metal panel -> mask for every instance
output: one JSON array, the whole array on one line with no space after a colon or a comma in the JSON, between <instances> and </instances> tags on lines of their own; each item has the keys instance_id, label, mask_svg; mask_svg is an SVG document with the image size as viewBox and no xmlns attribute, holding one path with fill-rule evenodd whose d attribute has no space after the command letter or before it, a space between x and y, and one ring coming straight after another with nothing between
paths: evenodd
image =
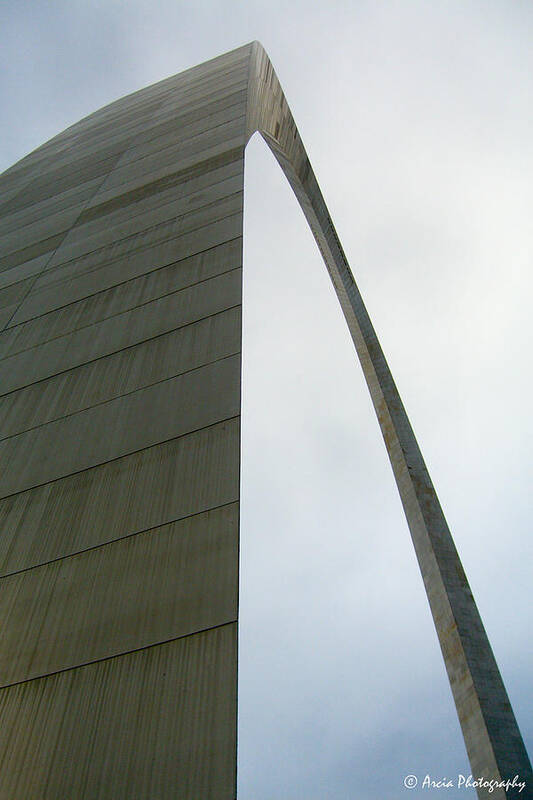
<instances>
[{"instance_id":1,"label":"metal panel","mask_svg":"<svg viewBox=\"0 0 533 800\"><path fill-rule=\"evenodd\" d=\"M237 624L229 624L196 635L0 690L1 743L0 762L0 800L78 800L93 798L116 800L175 800L233 800L235 796L236 686Z\"/></svg>"},{"instance_id":2,"label":"metal panel","mask_svg":"<svg viewBox=\"0 0 533 800\"><path fill-rule=\"evenodd\" d=\"M47 342L0 361L0 381L4 394L120 350L173 329L178 325L185 325L234 306L241 301L241 269L237 268L207 280L102 321Z\"/></svg>"},{"instance_id":3,"label":"metal panel","mask_svg":"<svg viewBox=\"0 0 533 800\"><path fill-rule=\"evenodd\" d=\"M239 422L236 418L93 468L0 500L0 553L1 575L25 569L68 555L239 499L239 457L240 453Z\"/></svg>"},{"instance_id":4,"label":"metal panel","mask_svg":"<svg viewBox=\"0 0 533 800\"><path fill-rule=\"evenodd\" d=\"M114 287L121 287L118 291L105 297L104 304L109 301L113 309L128 308L126 304L130 299L120 300L123 291L128 296L131 291L136 292L144 285L138 304L165 294L241 266L242 239L237 236L237 221L233 219L228 232L236 234L227 241L228 226L219 223L200 230L194 237L188 237L185 244L180 240L167 247L154 248L124 260L117 259L110 264L84 271L78 261L66 268L59 268L46 272L37 280L15 316L13 322L20 322L49 313L55 309L66 308L61 317L62 332L66 333L65 326L70 313L66 307L88 298L95 298L74 309L76 319L81 313L82 325L88 321L86 315L92 315L90 309L94 304L101 305L103 292ZM42 321L43 334L47 335L48 318ZM184 253L187 242L192 253L188 257ZM152 280L145 276L155 273Z\"/></svg>"},{"instance_id":5,"label":"metal panel","mask_svg":"<svg viewBox=\"0 0 533 800\"><path fill-rule=\"evenodd\" d=\"M0 686L4 686L173 639L236 620L238 553L237 549L238 505L232 504L119 540L0 580L0 617L3 633L0 655Z\"/></svg>"},{"instance_id":6,"label":"metal panel","mask_svg":"<svg viewBox=\"0 0 533 800\"><path fill-rule=\"evenodd\" d=\"M155 384L4 440L0 444L0 462L11 465L0 477L0 497L4 497L93 467L214 424L238 415L240 410L240 354L226 357ZM39 459L28 459L28 453L40 453Z\"/></svg>"},{"instance_id":7,"label":"metal panel","mask_svg":"<svg viewBox=\"0 0 533 800\"><path fill-rule=\"evenodd\" d=\"M239 353L241 345L241 310L238 306L211 316L98 359L11 393L0 398L1 436L7 437L97 405L227 356Z\"/></svg>"}]
</instances>

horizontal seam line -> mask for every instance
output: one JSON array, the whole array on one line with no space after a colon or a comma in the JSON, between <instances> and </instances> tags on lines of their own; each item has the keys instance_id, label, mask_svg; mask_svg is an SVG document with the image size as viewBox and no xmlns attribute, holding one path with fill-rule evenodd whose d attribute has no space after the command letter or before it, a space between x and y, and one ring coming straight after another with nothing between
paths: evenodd
<instances>
[{"instance_id":1,"label":"horizontal seam line","mask_svg":"<svg viewBox=\"0 0 533 800\"><path fill-rule=\"evenodd\" d=\"M2 335L7 332L14 331L21 326L26 325L35 320L57 312L74 305L86 301L91 298L110 291L118 287L134 281L142 279L148 275L152 275L165 268L174 265L176 265L194 256L185 256L185 257L162 267L158 267L158 268L142 275L136 276L120 282L110 287L96 291L94 293L49 310L42 313L21 321L1 331ZM213 184L209 184L209 188L217 185L238 176L239 175L234 175L217 182ZM219 246L220 245L215 245L192 255L198 255L204 252L206 252ZM142 215L141 211L138 216ZM176 202L175 200L169 202ZM179 217L173 218L178 219ZM172 217L168 219L173 219Z\"/></svg>"},{"instance_id":2,"label":"horizontal seam line","mask_svg":"<svg viewBox=\"0 0 533 800\"><path fill-rule=\"evenodd\" d=\"M204 98L215 98L228 96L238 91L245 90L247 85L246 66L244 60L242 66L232 67L225 69L216 76L213 72L212 76L206 75L193 84L183 84L170 88L164 94L160 95L162 101L159 107L154 113L152 119L158 114L162 115L172 110L172 105L180 109L188 105L195 109L207 105ZM222 84L217 87L214 82L217 78ZM109 124L111 125L113 119L110 115ZM223 78L228 78L227 83Z\"/></svg>"},{"instance_id":3,"label":"horizontal seam line","mask_svg":"<svg viewBox=\"0 0 533 800\"><path fill-rule=\"evenodd\" d=\"M55 252L58 246L53 244L42 250L39 248L52 240L60 238L61 242L72 228L72 226L50 234L44 238L38 238L31 243L7 252L0 257L0 267L4 267L5 261L18 255L23 256L21 260L8 266L0 271L4 272L38 258L47 254ZM29 257L24 257L24 252L33 250L37 252ZM1 245L1 237L0 238L0 247Z\"/></svg>"},{"instance_id":4,"label":"horizontal seam line","mask_svg":"<svg viewBox=\"0 0 533 800\"><path fill-rule=\"evenodd\" d=\"M51 265L51 267L57 267L77 261L92 255L96 253L100 253L110 248L125 243L123 242L133 241L138 237L149 232L152 232L169 223L168 220L151 226L141 232L130 234L119 239L114 240L100 247L97 247L89 251L83 252L57 265ZM191 228L184 231L176 232L172 235L155 243L160 244L185 235L190 232L214 223L231 215L239 213L238 211L232 211L225 215L195 228ZM215 200L191 211L174 218L174 221L182 219L188 215L195 215L207 208L213 208L218 204L219 200ZM243 193L242 189L225 196L222 200L227 200ZM136 250L124 253L122 257L130 257ZM60 244L55 250L59 250ZM120 255L117 260L121 259Z\"/></svg>"},{"instance_id":5,"label":"horizontal seam line","mask_svg":"<svg viewBox=\"0 0 533 800\"><path fill-rule=\"evenodd\" d=\"M114 202L117 202L119 198L127 196L133 192L142 190L145 186L152 186L162 181L170 180L174 176L179 176L203 164L209 163L210 158L195 162L187 167L178 170L155 180L146 182L140 186L128 191L123 192L116 195L95 205L88 206L83 213L88 215L92 211L94 211L107 205ZM232 158L225 164L217 166L211 169L207 168L199 172L200 176L220 168L238 160L237 158ZM88 224L107 215L105 213L90 218L85 222L83 222L83 218L81 224ZM172 186L166 188L173 188L187 182L187 176L186 176L179 180ZM221 152L220 156L234 152L239 148L235 148ZM111 189L118 188L125 184L118 184L116 187L112 186L108 187L105 191L110 191ZM127 203L123 207L127 208L135 203ZM159 193L158 192L147 195L149 198ZM110 214L119 209L117 208L111 209ZM144 198L139 198L136 202L140 202ZM167 204L164 203L157 207L162 207ZM147 173L147 177L150 178L150 173ZM137 214L132 217L139 216L139 214Z\"/></svg>"},{"instance_id":6,"label":"horizontal seam line","mask_svg":"<svg viewBox=\"0 0 533 800\"><path fill-rule=\"evenodd\" d=\"M159 447L163 445L192 435L232 420L240 418L240 412L230 416L172 437L151 444L133 451L117 456L82 469L74 470L73 472L15 491L0 497L0 502L9 498L26 492L30 492L41 487L56 483L107 465L125 458L129 458L137 454L155 447Z\"/></svg>"},{"instance_id":7,"label":"horizontal seam line","mask_svg":"<svg viewBox=\"0 0 533 800\"><path fill-rule=\"evenodd\" d=\"M6 329L14 318L29 296L33 288L38 282L43 273L45 272L48 266L53 260L55 256L68 234L66 231L60 241L46 260L41 270L36 273L27 291L23 296L11 316L1 330ZM85 206L89 204L92 198L97 195L100 188L106 182L107 173L103 180L95 185L94 190L86 199ZM80 218L82 211L76 215L76 220ZM117 153L115 163L121 159ZM93 177L101 177L100 173L99 175ZM114 168L111 165L111 170Z\"/></svg>"},{"instance_id":8,"label":"horizontal seam line","mask_svg":"<svg viewBox=\"0 0 533 800\"><path fill-rule=\"evenodd\" d=\"M126 176L126 180L116 184L110 184L102 190L102 202L97 205L101 205L132 190L120 191L121 187L127 187L133 181L145 178L149 178L155 173L170 166L179 166L180 162L169 158L169 163L162 163L157 169L153 168L142 173L135 178L134 176ZM181 156L183 160L187 161L208 152L214 148L221 148L225 145L240 139L239 135L236 131L232 136L204 147L196 151ZM205 163L210 158L199 158L186 165L178 169L177 173L193 168L198 164ZM220 155L226 152L237 149L237 146L230 148L222 149ZM106 199L106 193L115 191L119 192ZM146 158L153 158L156 153L150 156L146 156L136 162L131 162L132 165ZM130 165L126 163L121 169L124 169ZM87 210L88 211L94 206L89 206ZM162 180L167 176L163 175Z\"/></svg>"},{"instance_id":9,"label":"horizontal seam line","mask_svg":"<svg viewBox=\"0 0 533 800\"><path fill-rule=\"evenodd\" d=\"M4 311L12 306L17 304L17 295L15 291L12 297L9 302L4 302L0 308L0 312ZM11 289L12 286L16 286L18 282L8 286L0 288L0 295L7 289ZM21 280L20 283L24 283L24 280Z\"/></svg>"},{"instance_id":10,"label":"horizontal seam line","mask_svg":"<svg viewBox=\"0 0 533 800\"><path fill-rule=\"evenodd\" d=\"M241 303L237 304L197 319L193 321L156 335L139 341L120 349L74 366L28 384L13 390L0 396L0 401L17 392L21 392L34 386L57 377L82 368L118 354L148 343L162 337L176 332L216 316L241 307Z\"/></svg>"},{"instance_id":11,"label":"horizontal seam line","mask_svg":"<svg viewBox=\"0 0 533 800\"><path fill-rule=\"evenodd\" d=\"M46 202L47 199L55 198L55 197L59 198L67 192L72 191L76 187L70 187L70 188L39 201L9 214L5 215L5 220L16 214L22 214L42 202ZM27 223L22 226L15 225L12 229L5 231L0 234L0 237L17 232L23 233L25 228L33 224L38 224L44 222L47 217L45 216ZM92 181L99 181L102 176L98 175L87 180L83 180L74 186L81 188ZM123 153L121 149L117 153L111 154L103 159L93 162L95 167L103 162L111 159L116 155L121 156ZM133 136L129 136L119 140L121 144L130 142ZM30 180L31 184L35 179L34 175ZM66 163L64 167L66 169L68 165ZM84 205L83 201L79 204ZM85 158L89 158L86 154Z\"/></svg>"},{"instance_id":12,"label":"horizontal seam line","mask_svg":"<svg viewBox=\"0 0 533 800\"><path fill-rule=\"evenodd\" d=\"M170 102L179 103L179 107L190 98L197 103L198 93L205 89L211 89L199 97L216 95L225 90L246 82L246 78L240 76L241 71L245 77L246 72L246 61L244 56L242 62L238 61L231 65L199 75L193 82L184 80L169 86L154 97L161 102L154 112L153 116L160 112L164 113L166 107ZM119 114L133 114L136 109L135 101L123 109L112 113L111 108L119 99L103 107L100 111L109 110L109 122L114 121ZM69 127L72 128L97 116L98 110ZM191 68L175 76L171 76L162 81L170 81L174 78L180 77L195 68ZM217 89L212 87L215 80L223 81L222 86ZM228 83L223 80L229 78ZM153 87L144 87L148 90ZM146 102L140 99L140 103Z\"/></svg>"},{"instance_id":13,"label":"horizontal seam line","mask_svg":"<svg viewBox=\"0 0 533 800\"><path fill-rule=\"evenodd\" d=\"M79 182L68 184L67 188L56 194L61 194L91 181L101 179L108 172L107 168L114 158L119 159L123 153L119 151L93 163L86 163L74 171L61 167L45 172L38 168L36 170L37 175L31 175L27 180L27 184L12 197L4 206L18 198L22 198L25 190L38 179L42 181L37 187L37 200L29 205L24 205L14 209L4 216L11 216L57 195L55 194L47 194L41 197L42 191L46 192L58 181L66 181L75 177L80 178ZM57 175L62 170L64 174ZM91 177L86 176L87 171ZM42 163L37 166L43 167ZM93 168L96 172L92 172Z\"/></svg>"},{"instance_id":14,"label":"horizontal seam line","mask_svg":"<svg viewBox=\"0 0 533 800\"><path fill-rule=\"evenodd\" d=\"M139 112L134 106L102 119L98 125L95 120L75 132L74 128L85 122L89 122L91 115L66 129L60 136L66 134L63 141L65 145L77 145L80 139L91 135L95 144L108 141L110 131L126 130L134 132L130 135L135 138L141 135L143 131L151 130L155 127L172 119L169 115L173 109L169 107L169 101L174 103L174 108L179 108L182 116L207 107L211 104L221 101L235 93L246 91L246 81L244 77L229 83L222 88L203 93L199 96L192 91L185 96L181 87L172 88L157 98L158 103L155 109L142 109L139 113L148 115L152 112L148 123L138 118ZM117 131L113 137L120 139L121 134Z\"/></svg>"},{"instance_id":15,"label":"horizontal seam line","mask_svg":"<svg viewBox=\"0 0 533 800\"><path fill-rule=\"evenodd\" d=\"M202 120L206 119L214 114L220 113L225 110L241 104L242 102L242 98L241 100L237 100L229 105L223 106L220 110L215 112L207 110L206 113L202 114L195 120L191 121L187 124L192 125ZM156 133L155 135L147 139L136 147L142 147L155 141L162 136L170 135L167 133ZM172 117L170 121L166 120L160 123L159 127L166 125L180 125L180 114ZM247 93L245 88L241 89L229 94L241 94L245 99ZM187 111L181 115L181 117L187 117ZM148 129L151 133L157 126ZM201 133L208 129L207 127L198 133ZM220 100L216 100L212 103L220 102ZM232 120L226 120L225 123L219 123L224 124ZM194 113L194 109L188 113ZM239 118L246 115L241 115L237 118ZM215 129L213 128L209 128L210 131ZM210 104L206 104L206 109ZM126 164L135 162L126 162ZM191 137L190 138L183 141L188 141ZM179 144L179 142L175 142L175 144ZM232 119L237 119L236 117Z\"/></svg>"},{"instance_id":16,"label":"horizontal seam line","mask_svg":"<svg viewBox=\"0 0 533 800\"><path fill-rule=\"evenodd\" d=\"M17 575L39 568L98 549L104 548L111 544L129 539L139 535L148 533L159 528L213 511L239 503L238 496L236 499L212 506L205 507L199 511L184 515L150 527L121 536L111 540L107 541L70 553L36 564L7 573L0 575L0 582L5 578L11 577Z\"/></svg>"},{"instance_id":17,"label":"horizontal seam line","mask_svg":"<svg viewBox=\"0 0 533 800\"><path fill-rule=\"evenodd\" d=\"M105 168L104 162L97 162L101 165L97 171L93 172L88 166L85 173L83 169L78 171L79 181L71 182L73 177L70 172L60 178L62 182L66 183L66 188L63 189L64 192L74 189L75 187L91 181L92 179L107 178L109 170ZM57 195L54 191L49 195L50 188L56 181L47 173L48 176L47 183L43 184L35 190L34 198L37 197L31 205L48 200ZM13 213L24 210L31 206L22 205L14 208ZM17 197L21 196L24 192L21 190L17 195ZM28 185L32 183L34 179L29 181Z\"/></svg>"},{"instance_id":18,"label":"horizontal seam line","mask_svg":"<svg viewBox=\"0 0 533 800\"><path fill-rule=\"evenodd\" d=\"M89 275L101 269L107 268L124 260L124 258L130 258L134 255L181 238L195 232L214 225L223 220L241 214L241 211L231 211L231 212L215 220L210 221L195 228L192 228L160 241L139 248L128 253L124 253L112 258L106 262L97 264L93 267L73 276L66 276L71 282L73 278L78 278ZM62 268L73 265L87 257L98 251L97 249L52 266L46 269L46 274L49 275ZM110 249L116 242L112 242L99 250ZM49 284L47 288L51 288L55 284ZM59 282L61 283L66 279L64 278ZM230 237L233 239L239 237Z\"/></svg>"},{"instance_id":19,"label":"horizontal seam line","mask_svg":"<svg viewBox=\"0 0 533 800\"><path fill-rule=\"evenodd\" d=\"M205 278L195 282L187 284L179 289L174 289L133 306L121 310L109 315L72 329L66 332L29 346L20 350L8 354L0 358L0 365L2 361L29 351L35 348L63 338L70 335L115 318L122 315L163 299L170 296L181 292L219 276L230 272L241 267L235 267L217 274L209 278ZM153 273L146 273L140 277L131 279L131 281L141 279ZM116 285L107 290L102 290L103 292L115 289L127 282ZM187 259L183 259L166 266L173 266L178 264ZM0 333L1 340L1 334L13 329L8 328ZM68 306L64 306L57 310L61 310ZM54 313L56 310L48 313ZM89 298L82 298L84 300ZM101 294L99 292L95 294ZM91 295L93 298L95 295Z\"/></svg>"},{"instance_id":20,"label":"horizontal seam line","mask_svg":"<svg viewBox=\"0 0 533 800\"><path fill-rule=\"evenodd\" d=\"M246 118L246 113L244 113L211 127L204 128L182 140L170 144L155 152L148 153L130 161L127 161L117 167L117 170L127 169L130 165L137 164L144 159L153 157L157 155L162 154L174 147L178 148L185 146L196 138L205 133L210 133L221 127L230 125ZM241 105L238 101L227 108L232 108L236 105ZM157 140L157 136L148 141ZM138 145L139 148L144 145Z\"/></svg>"},{"instance_id":21,"label":"horizontal seam line","mask_svg":"<svg viewBox=\"0 0 533 800\"><path fill-rule=\"evenodd\" d=\"M137 205L148 200L156 200L159 195L181 186L189 181L201 178L207 174L228 166L242 159L242 147L237 146L225 150L215 156L202 159L182 168L143 183L113 196L108 199L88 208L81 219L81 224L88 224L102 218L108 214L113 214L120 209L126 212L129 207ZM153 207L157 209L167 203L159 203Z\"/></svg>"},{"instance_id":22,"label":"horizontal seam line","mask_svg":"<svg viewBox=\"0 0 533 800\"><path fill-rule=\"evenodd\" d=\"M238 623L238 617L216 625L200 629L152 644L146 645L109 656L106 656L72 666L24 679L0 686L0 691L19 685L33 681L43 679L84 667L118 658L174 642L192 636L194 636L234 624Z\"/></svg>"},{"instance_id":23,"label":"horizontal seam line","mask_svg":"<svg viewBox=\"0 0 533 800\"><path fill-rule=\"evenodd\" d=\"M20 278L12 282L0 287L0 293L8 289L26 281L34 277L35 272L33 275L29 275L25 277ZM32 258L30 260L17 265L1 272L0 273L0 280L2 275L10 269L17 269L22 266L31 262Z\"/></svg>"},{"instance_id":24,"label":"horizontal seam line","mask_svg":"<svg viewBox=\"0 0 533 800\"><path fill-rule=\"evenodd\" d=\"M148 389L176 378L181 377L200 370L224 360L242 354L240 349L203 363L145 385L139 386L122 394L111 397L94 404L63 415L34 426L0 438L0 444L14 438L49 425L75 416L132 395L143 390Z\"/></svg>"},{"instance_id":25,"label":"horizontal seam line","mask_svg":"<svg viewBox=\"0 0 533 800\"><path fill-rule=\"evenodd\" d=\"M122 220L115 224L123 224L137 218L142 216L147 213L151 213L164 208L167 206L177 202L182 199L190 197L196 193L203 192L226 181L228 181L238 177L238 171L236 171L235 175L230 175L223 178L212 183L207 184L206 186L200 189L196 189L183 196L183 198L177 197L179 198L174 197L174 198L166 201L148 210L149 211L144 210L138 211L139 212L128 217L128 219ZM78 228L82 229L81 228L85 225L93 223L97 220L101 221L108 215L103 214L98 217L88 220L86 223L82 221L79 224L75 219L73 224L69 226L66 230L67 234L68 233L72 232ZM45 217L33 223L28 223L28 226L34 224L46 224L46 217ZM238 159L233 160L235 161L231 161L227 164L220 167L217 169L222 169L238 161ZM163 220L161 224L171 219L177 219L184 214L173 217L169 217L168 220ZM26 263L33 259L27 259L14 266L17 266ZM47 241L42 239L37 239L34 244L36 245L42 241ZM26 320L22 322L10 327L14 328L19 326L18 325L24 324ZM12 253L20 252L20 249L6 254L6 257ZM56 234L51 234L59 236L66 231L62 231L61 231ZM90 206L89 210L93 208L99 208L99 206ZM138 231L138 234L142 233L144 230L148 230L149 228ZM82 214L88 212L86 207L82 212ZM144 198L140 198L137 202L143 202ZM0 234L0 246L1 244L1 240L4 236ZM113 210L115 211L123 210L119 207L119 208ZM188 181L185 180L180 183L185 183ZM176 187L169 187L170 190ZM26 248L27 248L33 245L27 245ZM134 205L134 203L130 203L129 205ZM206 169L206 173L210 172ZM230 196L231 195L226 195L223 197ZM192 213L190 211L184 213ZM18 234L22 231L17 231ZM179 182L176 186L179 186ZM149 195L153 197L155 195ZM114 213L112 211L108 213ZM63 211L58 213L64 213ZM8 233L13 233L12 231ZM103 227L105 228L105 224ZM47 238L51 238L50 236Z\"/></svg>"},{"instance_id":26,"label":"horizontal seam line","mask_svg":"<svg viewBox=\"0 0 533 800\"><path fill-rule=\"evenodd\" d=\"M30 383L13 389L3 394L0 394L0 398L5 397L14 392L41 382L49 379L57 375L65 373L77 368L86 364L93 363L103 358L105 358L118 352L121 352L137 345L145 341L149 341L153 338L157 338L162 335L166 335L167 331L163 333L152 337L149 337L133 344L120 348L104 355L99 356L95 358L85 361L62 370L59 370L51 375L38 379ZM187 326L208 318L229 309L228 308L204 316L183 325L177 327L172 330L178 330ZM242 270L242 267L236 267L219 274L214 278L224 275L240 270ZM2 361L4 361L10 358L14 358L21 355L21 353L17 353L0 360L0 366L2 365ZM22 352L29 352L33 349L43 345L35 345L34 347ZM186 289L191 288L199 284L192 284L191 286L185 287ZM128 311L134 311L135 309L129 309ZM230 307L232 308L237 306L235 305ZM70 333L74 333L77 331L73 331ZM176 294L180 291L183 290L178 290ZM197 283L203 283L203 281ZM157 302L155 301L149 301L152 302ZM211 280L211 278L206 280ZM241 305L240 303L236 305ZM161 298L157 298L157 300ZM129 312L122 312L127 313Z\"/></svg>"},{"instance_id":27,"label":"horizontal seam line","mask_svg":"<svg viewBox=\"0 0 533 800\"><path fill-rule=\"evenodd\" d=\"M63 197L70 192L74 193L74 189L70 188L48 198L44 200L39 201L24 208L4 216L3 219L6 220L11 216L18 214L31 213L31 209L35 209L32 213L36 212L35 206L37 206L41 203L45 203L54 199L56 203L66 202L66 208L61 208L47 215L48 216L54 216L57 214L64 213L67 207L69 209L68 202L69 198ZM99 182L99 177L81 183L77 185L78 192L87 191L85 187L89 184ZM17 230L17 221L13 220L13 228L4 231L1 235L7 235ZM84 198L73 205L78 205L82 206L86 205L87 198ZM46 217L38 218L27 224L35 224L41 220L46 219ZM3 270L1 274L9 270Z\"/></svg>"},{"instance_id":28,"label":"horizontal seam line","mask_svg":"<svg viewBox=\"0 0 533 800\"><path fill-rule=\"evenodd\" d=\"M34 277L34 273L18 279L4 285L0 287L0 292L15 286L25 281L29 280ZM2 275L9 270L4 271L0 273L0 281ZM25 265L16 265L18 266L11 269L18 269L18 267Z\"/></svg>"},{"instance_id":29,"label":"horizontal seam line","mask_svg":"<svg viewBox=\"0 0 533 800\"><path fill-rule=\"evenodd\" d=\"M51 156L43 156L41 161L31 167L28 165L30 173L34 168L39 173L38 177L49 182L54 182L59 177L69 177L73 174L80 174L86 169L93 167L98 168L102 165L106 166L115 159L120 160L126 150L121 145L125 143L127 149L134 136L128 134L123 137L118 139L119 147L117 144L116 151L110 144L107 153L104 146L102 149L106 154L99 158L93 160L90 152L81 153L75 158L68 161L61 161L58 157L56 166L44 173L40 172L37 166L42 166L42 161L48 160ZM30 181L34 182L36 175L30 174ZM101 175L96 175L96 180Z\"/></svg>"},{"instance_id":30,"label":"horizontal seam line","mask_svg":"<svg viewBox=\"0 0 533 800\"><path fill-rule=\"evenodd\" d=\"M152 184L156 182L193 169L208 162L214 158L221 157L225 154L244 149L239 143L242 137L236 133L226 139L209 145L190 153L185 153L180 161L169 159L168 163L159 165L158 169L153 168L136 176L130 176L120 183L111 184L103 189L101 201L98 205L88 207L87 211L113 201L117 198L137 190L148 184ZM165 171L174 166L175 172ZM205 155L217 149L215 154ZM144 179L144 183L136 183Z\"/></svg>"},{"instance_id":31,"label":"horizontal seam line","mask_svg":"<svg viewBox=\"0 0 533 800\"><path fill-rule=\"evenodd\" d=\"M224 169L234 164L238 164L239 159L235 158L230 160L226 163L211 169L207 169L192 177L186 176L172 185L163 188L159 191L149 193L144 196L123 205L118 205L106 212L94 216L80 223L80 227L98 222L102 224L106 217L119 211L125 211L131 207L156 197L161 194L171 191L182 185L220 169ZM171 199L165 201L153 206L149 209L137 210L137 213L128 214L127 219L114 223L117 225L136 219L146 214L160 210L171 204L192 196L196 193L200 192L204 192L215 186L238 177L240 170L236 170L235 174L229 175L219 180L207 184L202 188L197 188L180 197L175 196ZM86 212L99 209L113 202L113 199L94 206L89 207ZM126 195L130 193L124 193L124 195L118 195L117 199ZM176 220L179 216L168 218ZM153 185L149 183L144 186L150 186ZM179 176L179 172L174 174Z\"/></svg>"},{"instance_id":32,"label":"horizontal seam line","mask_svg":"<svg viewBox=\"0 0 533 800\"><path fill-rule=\"evenodd\" d=\"M26 324L26 323L63 309L67 307L84 301L109 291L130 282L153 275L158 272L169 267L176 266L189 259L203 254L241 238L242 237L237 236L223 242L192 253L177 260L168 263L149 271L117 283L104 289L99 290L83 297L52 309L36 316L27 319L10 327L6 328L1 331L2 333L13 330L20 325ZM28 279L20 279L24 281ZM17 284L9 284L13 286ZM117 312L121 314L125 312Z\"/></svg>"},{"instance_id":33,"label":"horizontal seam line","mask_svg":"<svg viewBox=\"0 0 533 800\"><path fill-rule=\"evenodd\" d=\"M197 324L211 318L241 307L241 302L222 310L177 327L127 346L121 349L80 364L59 372L47 377L13 390L0 396L0 402L11 395L29 389L37 384L52 380L60 375L65 375L69 372L73 372L94 363L107 358L111 358L116 355L147 343Z\"/></svg>"}]
</instances>

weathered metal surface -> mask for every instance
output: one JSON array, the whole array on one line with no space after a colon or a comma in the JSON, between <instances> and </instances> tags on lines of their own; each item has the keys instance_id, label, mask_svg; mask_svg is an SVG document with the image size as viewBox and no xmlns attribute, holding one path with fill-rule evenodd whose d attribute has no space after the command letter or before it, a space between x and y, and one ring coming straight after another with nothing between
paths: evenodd
<instances>
[{"instance_id":1,"label":"weathered metal surface","mask_svg":"<svg viewBox=\"0 0 533 800\"><path fill-rule=\"evenodd\" d=\"M0 415L0 459L5 466L0 477L0 622L3 632L0 656L0 798L26 800L212 798L234 798L236 787L236 718L243 168L249 47L122 99L81 121L17 164L0 178Z\"/></svg>"}]
</instances>

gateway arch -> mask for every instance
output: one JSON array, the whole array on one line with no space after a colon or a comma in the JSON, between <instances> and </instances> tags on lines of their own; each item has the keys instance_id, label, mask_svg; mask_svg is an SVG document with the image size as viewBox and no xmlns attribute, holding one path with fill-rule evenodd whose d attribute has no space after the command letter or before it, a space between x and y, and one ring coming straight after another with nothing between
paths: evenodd
<instances>
[{"instance_id":1,"label":"gateway arch","mask_svg":"<svg viewBox=\"0 0 533 800\"><path fill-rule=\"evenodd\" d=\"M235 797L239 507L241 303L244 150L249 137L258 130L273 151L300 202L332 280L369 387L415 547L474 775L500 780L519 775L527 789L478 790L479 797L533 797L531 767L501 677L422 456L272 65L260 44L252 43L117 101L73 125L9 169L0 179L0 413L1 417L0 540L2 644L0 650L0 799L75 800L79 798L224 800Z\"/></svg>"}]
</instances>

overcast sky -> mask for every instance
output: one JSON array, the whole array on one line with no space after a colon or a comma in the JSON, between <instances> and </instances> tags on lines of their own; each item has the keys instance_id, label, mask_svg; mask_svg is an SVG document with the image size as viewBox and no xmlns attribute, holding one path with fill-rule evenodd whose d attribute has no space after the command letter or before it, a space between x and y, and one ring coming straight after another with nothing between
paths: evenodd
<instances>
[{"instance_id":1,"label":"overcast sky","mask_svg":"<svg viewBox=\"0 0 533 800\"><path fill-rule=\"evenodd\" d=\"M338 232L395 377L456 542L530 753L533 749L531 601L533 596L531 520L531 345L533 105L533 4L528 0L361 1L321 3L113 0L4 0L0 6L0 166L2 170L70 124L114 99L257 38L265 46L279 75ZM409 791L402 786L405 775L457 778L469 765L419 571L381 436L348 332L320 256L286 180L263 142L255 136L246 155L245 266L239 790L239 800L394 800L405 796L474 797L474 790Z\"/></svg>"}]
</instances>

